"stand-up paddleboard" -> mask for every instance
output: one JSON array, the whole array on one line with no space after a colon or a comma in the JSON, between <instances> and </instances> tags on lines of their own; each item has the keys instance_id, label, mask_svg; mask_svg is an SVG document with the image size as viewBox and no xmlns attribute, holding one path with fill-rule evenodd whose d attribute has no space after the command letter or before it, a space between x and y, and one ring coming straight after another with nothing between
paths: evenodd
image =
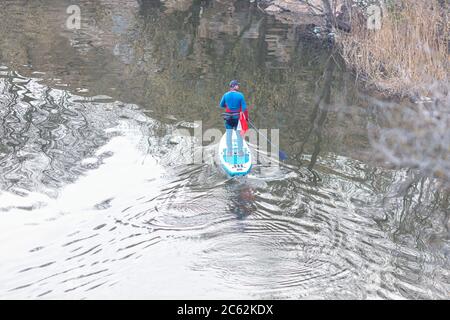
<instances>
[{"instance_id":1,"label":"stand-up paddleboard","mask_svg":"<svg viewBox=\"0 0 450 320\"><path fill-rule=\"evenodd\" d=\"M240 176L248 174L252 166L252 162L251 153L247 143L243 138L243 154L241 157L238 153L237 134L236 130L232 130L232 155L227 155L227 151L226 132L222 137L219 144L219 156L221 165L228 175L233 176Z\"/></svg>"}]
</instances>

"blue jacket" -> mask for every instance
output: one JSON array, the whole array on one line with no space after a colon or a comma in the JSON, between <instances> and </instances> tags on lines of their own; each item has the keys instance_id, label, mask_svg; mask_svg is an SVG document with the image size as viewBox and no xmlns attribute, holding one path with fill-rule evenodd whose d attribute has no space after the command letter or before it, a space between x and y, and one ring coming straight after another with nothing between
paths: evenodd
<instances>
[{"instance_id":1,"label":"blue jacket","mask_svg":"<svg viewBox=\"0 0 450 320\"><path fill-rule=\"evenodd\" d=\"M244 96L241 92L231 90L224 94L220 102L220 107L226 109L226 112L237 112L242 111L242 112L246 111L247 108Z\"/></svg>"}]
</instances>

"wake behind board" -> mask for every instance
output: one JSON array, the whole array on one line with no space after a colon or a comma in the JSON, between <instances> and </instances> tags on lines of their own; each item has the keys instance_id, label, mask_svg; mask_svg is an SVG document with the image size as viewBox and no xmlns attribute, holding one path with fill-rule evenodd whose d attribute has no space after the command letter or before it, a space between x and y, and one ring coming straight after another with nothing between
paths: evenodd
<instances>
[{"instance_id":1,"label":"wake behind board","mask_svg":"<svg viewBox=\"0 0 450 320\"><path fill-rule=\"evenodd\" d=\"M236 130L233 130L232 135L232 155L227 155L227 151L226 132L222 137L219 144L219 156L221 165L228 175L233 176L242 176L248 174L251 169L252 163L251 153L247 143L243 138L243 156L239 156L238 151L237 138L237 134Z\"/></svg>"}]
</instances>

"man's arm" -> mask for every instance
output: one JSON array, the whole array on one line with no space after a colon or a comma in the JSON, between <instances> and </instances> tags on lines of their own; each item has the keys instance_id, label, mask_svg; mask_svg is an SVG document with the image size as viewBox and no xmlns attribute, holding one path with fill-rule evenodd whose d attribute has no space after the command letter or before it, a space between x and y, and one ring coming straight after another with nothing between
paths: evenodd
<instances>
[{"instance_id":1,"label":"man's arm","mask_svg":"<svg viewBox=\"0 0 450 320\"><path fill-rule=\"evenodd\" d=\"M244 95L242 95L241 104L241 108L242 112L245 112L247 109L247 107Z\"/></svg>"},{"instance_id":2,"label":"man's arm","mask_svg":"<svg viewBox=\"0 0 450 320\"><path fill-rule=\"evenodd\" d=\"M224 94L220 102L219 107L224 108L225 108L225 103L226 105L225 100L225 94Z\"/></svg>"}]
</instances>

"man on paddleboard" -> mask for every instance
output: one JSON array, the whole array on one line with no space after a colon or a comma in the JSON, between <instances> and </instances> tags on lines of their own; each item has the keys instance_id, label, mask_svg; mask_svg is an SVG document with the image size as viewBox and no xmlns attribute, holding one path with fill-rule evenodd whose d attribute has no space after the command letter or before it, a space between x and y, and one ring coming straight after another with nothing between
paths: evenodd
<instances>
[{"instance_id":1,"label":"man on paddleboard","mask_svg":"<svg viewBox=\"0 0 450 320\"><path fill-rule=\"evenodd\" d=\"M232 130L237 130L239 122L240 112L244 112L244 113L248 118L247 108L244 96L241 92L238 92L240 83L236 80L232 80L230 83L230 90L224 94L220 102L220 107L225 109L224 117L227 139L227 156L232 156ZM237 132L238 154L239 156L243 156L243 139L241 135L239 129Z\"/></svg>"}]
</instances>

